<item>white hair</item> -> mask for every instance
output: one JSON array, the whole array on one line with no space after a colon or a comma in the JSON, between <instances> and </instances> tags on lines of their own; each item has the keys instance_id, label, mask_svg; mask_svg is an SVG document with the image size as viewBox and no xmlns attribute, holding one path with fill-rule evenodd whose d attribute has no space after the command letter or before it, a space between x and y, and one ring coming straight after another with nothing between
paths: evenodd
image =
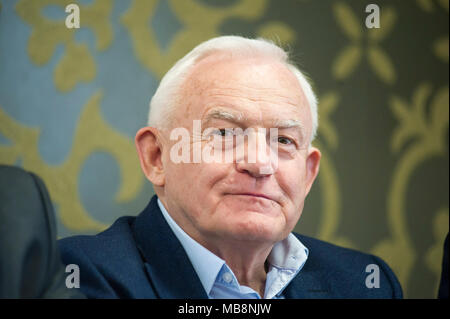
<instances>
[{"instance_id":1,"label":"white hair","mask_svg":"<svg viewBox=\"0 0 450 319\"><path fill-rule=\"evenodd\" d=\"M262 38L254 39L250 39L238 36L220 36L201 43L182 58L165 74L150 102L150 109L148 121L148 125L156 127L159 129L166 128L176 107L180 104L178 100L178 94L192 67L202 59L213 53L220 52L230 53L234 57L252 57L259 56L271 58L284 64L294 75L297 78L309 105L312 117L312 127L311 142L315 137L317 132L318 122L317 99L309 82L303 74L290 60L287 52L272 42Z\"/></svg>"}]
</instances>

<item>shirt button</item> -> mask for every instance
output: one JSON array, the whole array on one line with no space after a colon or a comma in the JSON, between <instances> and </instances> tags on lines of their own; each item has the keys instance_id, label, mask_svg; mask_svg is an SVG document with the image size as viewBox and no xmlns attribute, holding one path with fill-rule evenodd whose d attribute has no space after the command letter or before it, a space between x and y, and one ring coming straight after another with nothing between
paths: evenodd
<instances>
[{"instance_id":1,"label":"shirt button","mask_svg":"<svg viewBox=\"0 0 450 319\"><path fill-rule=\"evenodd\" d=\"M233 279L231 273L227 272L222 275L222 279L227 283L231 283Z\"/></svg>"}]
</instances>

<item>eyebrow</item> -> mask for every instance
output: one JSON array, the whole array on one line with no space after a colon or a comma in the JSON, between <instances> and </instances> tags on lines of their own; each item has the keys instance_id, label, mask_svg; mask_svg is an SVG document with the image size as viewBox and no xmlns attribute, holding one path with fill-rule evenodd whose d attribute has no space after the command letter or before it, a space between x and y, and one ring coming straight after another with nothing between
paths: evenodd
<instances>
[{"instance_id":1,"label":"eyebrow","mask_svg":"<svg viewBox=\"0 0 450 319\"><path fill-rule=\"evenodd\" d=\"M206 114L204 121L206 122L210 120L211 119L219 119L232 121L237 123L242 122L245 118L241 112L234 112L236 111L231 112L227 110L219 109L214 109L212 110Z\"/></svg>"},{"instance_id":2,"label":"eyebrow","mask_svg":"<svg viewBox=\"0 0 450 319\"><path fill-rule=\"evenodd\" d=\"M302 122L298 120L290 119L286 119L288 120L275 120L273 123L275 127L284 129L283 128L287 129L292 128L300 128L301 131L304 132L304 126Z\"/></svg>"},{"instance_id":3,"label":"eyebrow","mask_svg":"<svg viewBox=\"0 0 450 319\"><path fill-rule=\"evenodd\" d=\"M247 119L241 112L237 111L232 111L216 108L207 113L204 119L205 123L212 119L217 119L230 121L239 124L243 122L243 121ZM292 119L285 119L283 120L277 119L272 121L271 127L282 129L298 128L301 132L301 136L304 137L305 135L305 128L302 122L298 120Z\"/></svg>"}]
</instances>

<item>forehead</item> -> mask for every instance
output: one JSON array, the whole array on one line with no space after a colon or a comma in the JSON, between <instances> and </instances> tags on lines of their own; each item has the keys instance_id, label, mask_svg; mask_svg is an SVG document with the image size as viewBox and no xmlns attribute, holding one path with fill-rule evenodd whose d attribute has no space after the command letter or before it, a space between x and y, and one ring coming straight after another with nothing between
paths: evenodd
<instances>
[{"instance_id":1,"label":"forehead","mask_svg":"<svg viewBox=\"0 0 450 319\"><path fill-rule=\"evenodd\" d=\"M307 114L309 110L305 96L297 79L285 65L271 58L263 57L243 57L235 58L222 54L214 54L203 59L195 65L189 73L182 87L182 100L185 118L193 117L199 119L210 109L216 107L223 107L232 108L248 114L249 118L256 116L258 118L279 116L287 118L292 117L302 117L303 113Z\"/></svg>"}]
</instances>

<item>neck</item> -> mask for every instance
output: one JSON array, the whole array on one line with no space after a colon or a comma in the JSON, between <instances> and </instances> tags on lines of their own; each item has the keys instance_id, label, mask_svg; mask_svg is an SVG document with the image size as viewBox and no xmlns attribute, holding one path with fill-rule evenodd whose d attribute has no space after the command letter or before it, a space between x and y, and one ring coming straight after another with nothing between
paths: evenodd
<instances>
[{"instance_id":1,"label":"neck","mask_svg":"<svg viewBox=\"0 0 450 319\"><path fill-rule=\"evenodd\" d=\"M267 272L266 261L268 256L272 250L273 244L249 243L248 241L242 242L225 242L222 240L216 246L212 241L204 242L198 242L219 257L224 260L234 273L240 285L244 285L249 287L258 292L261 297L264 297L265 285Z\"/></svg>"}]
</instances>

